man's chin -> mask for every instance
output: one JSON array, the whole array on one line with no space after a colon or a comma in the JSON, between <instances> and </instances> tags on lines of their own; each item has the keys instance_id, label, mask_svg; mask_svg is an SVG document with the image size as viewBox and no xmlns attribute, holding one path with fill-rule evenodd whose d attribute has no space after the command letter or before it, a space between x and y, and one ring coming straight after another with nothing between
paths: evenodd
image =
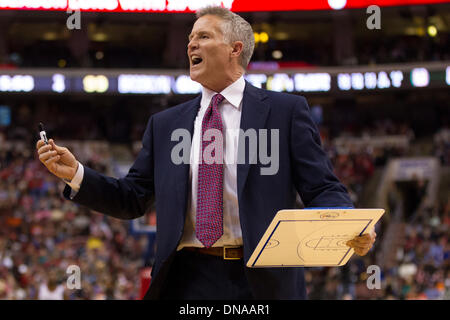
<instances>
[{"instance_id":1,"label":"man's chin","mask_svg":"<svg viewBox=\"0 0 450 320\"><path fill-rule=\"evenodd\" d=\"M198 72L190 70L190 76L191 80L195 81L200 83L201 79L201 78Z\"/></svg>"}]
</instances>

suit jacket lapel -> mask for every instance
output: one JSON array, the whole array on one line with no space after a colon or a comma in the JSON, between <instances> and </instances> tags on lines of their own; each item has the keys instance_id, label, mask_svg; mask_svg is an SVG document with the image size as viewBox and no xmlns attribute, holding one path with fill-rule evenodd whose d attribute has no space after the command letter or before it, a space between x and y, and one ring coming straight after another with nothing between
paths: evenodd
<instances>
[{"instance_id":1,"label":"suit jacket lapel","mask_svg":"<svg viewBox=\"0 0 450 320\"><path fill-rule=\"evenodd\" d=\"M267 97L263 90L261 90L253 86L246 81L242 105L240 128L245 132L249 129L253 129L256 130L257 136L259 135L258 130L264 128L270 109L269 105L264 101ZM237 165L237 183L238 201L240 201L250 167L250 161L245 161L245 163ZM248 154L248 148L245 148L244 141L239 140L238 145ZM258 137L256 141L260 141Z\"/></svg>"}]
</instances>

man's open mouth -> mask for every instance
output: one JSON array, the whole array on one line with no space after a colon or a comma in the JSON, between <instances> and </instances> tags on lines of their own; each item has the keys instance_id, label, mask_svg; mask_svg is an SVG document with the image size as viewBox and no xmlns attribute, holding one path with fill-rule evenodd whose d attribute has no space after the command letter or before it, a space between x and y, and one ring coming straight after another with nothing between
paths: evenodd
<instances>
[{"instance_id":1,"label":"man's open mouth","mask_svg":"<svg viewBox=\"0 0 450 320\"><path fill-rule=\"evenodd\" d=\"M195 66L201 63L204 60L199 56L193 55L191 58L192 65Z\"/></svg>"}]
</instances>

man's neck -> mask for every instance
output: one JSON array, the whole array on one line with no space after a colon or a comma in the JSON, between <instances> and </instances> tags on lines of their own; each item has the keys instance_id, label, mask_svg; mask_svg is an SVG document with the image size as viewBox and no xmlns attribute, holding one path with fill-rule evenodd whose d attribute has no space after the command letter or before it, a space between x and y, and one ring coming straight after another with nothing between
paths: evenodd
<instances>
[{"instance_id":1,"label":"man's neck","mask_svg":"<svg viewBox=\"0 0 450 320\"><path fill-rule=\"evenodd\" d=\"M239 79L244 73L242 69L238 71L230 74L231 75L224 80L226 81L223 81L215 83L207 84L203 84L204 87L208 89L217 93L219 93Z\"/></svg>"}]
</instances>

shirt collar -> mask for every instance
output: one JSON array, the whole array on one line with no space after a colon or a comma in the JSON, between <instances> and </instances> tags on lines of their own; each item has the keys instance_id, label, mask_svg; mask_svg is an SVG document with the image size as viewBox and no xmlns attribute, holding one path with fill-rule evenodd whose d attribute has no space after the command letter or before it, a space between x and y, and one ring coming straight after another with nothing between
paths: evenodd
<instances>
[{"instance_id":1,"label":"shirt collar","mask_svg":"<svg viewBox=\"0 0 450 320\"><path fill-rule=\"evenodd\" d=\"M245 81L242 75L240 78L219 93L232 105L236 108L239 109L242 100L245 87ZM208 106L212 98L216 93L216 92L202 86L202 98L201 105L205 105Z\"/></svg>"}]
</instances>

